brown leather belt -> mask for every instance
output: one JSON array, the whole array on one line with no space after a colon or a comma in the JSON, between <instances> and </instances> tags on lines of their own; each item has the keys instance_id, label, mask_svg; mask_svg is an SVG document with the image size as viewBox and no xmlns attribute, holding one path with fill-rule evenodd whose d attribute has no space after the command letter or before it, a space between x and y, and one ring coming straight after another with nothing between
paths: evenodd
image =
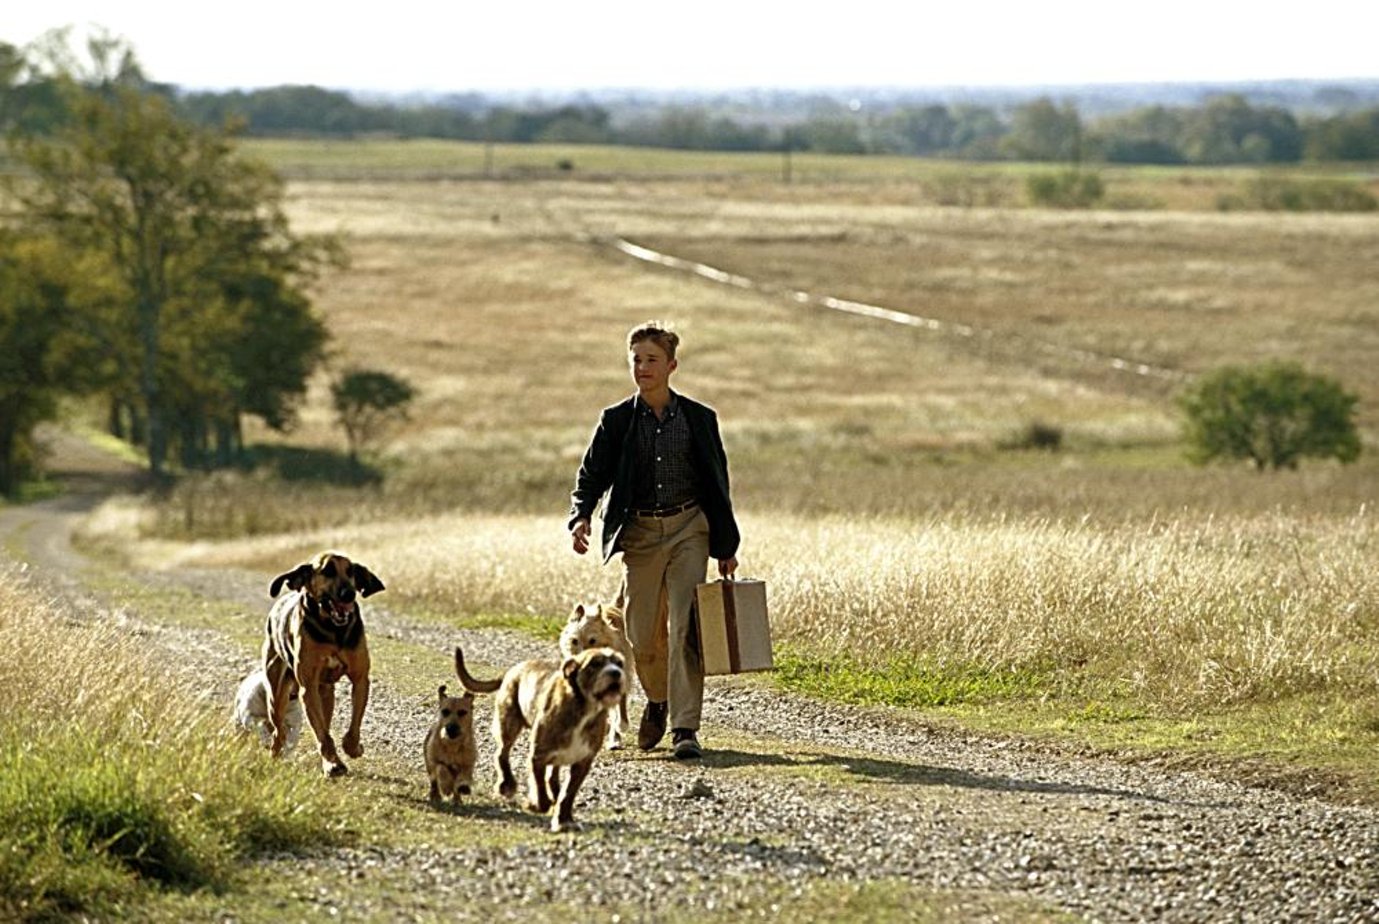
<instances>
[{"instance_id":1,"label":"brown leather belt","mask_svg":"<svg viewBox=\"0 0 1379 924\"><path fill-rule=\"evenodd\" d=\"M660 518L670 517L698 506L698 500L692 499L678 505L654 509L632 509L632 514L639 517Z\"/></svg>"}]
</instances>

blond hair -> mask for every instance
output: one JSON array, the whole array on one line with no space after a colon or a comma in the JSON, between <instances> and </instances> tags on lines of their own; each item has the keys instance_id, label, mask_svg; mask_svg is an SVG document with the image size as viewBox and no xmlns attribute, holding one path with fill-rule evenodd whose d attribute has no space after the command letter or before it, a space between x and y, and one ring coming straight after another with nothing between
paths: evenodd
<instances>
[{"instance_id":1,"label":"blond hair","mask_svg":"<svg viewBox=\"0 0 1379 924\"><path fill-rule=\"evenodd\" d=\"M680 339L678 334L673 331L665 323L657 321L648 321L632 329L628 336L628 350L632 349L639 343L650 340L664 351L668 359L675 359Z\"/></svg>"}]
</instances>

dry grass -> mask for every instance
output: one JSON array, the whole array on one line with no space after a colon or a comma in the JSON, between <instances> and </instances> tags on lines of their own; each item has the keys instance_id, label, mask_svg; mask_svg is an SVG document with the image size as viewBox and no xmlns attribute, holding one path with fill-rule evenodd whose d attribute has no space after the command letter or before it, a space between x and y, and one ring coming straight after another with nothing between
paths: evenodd
<instances>
[{"instance_id":1,"label":"dry grass","mask_svg":"<svg viewBox=\"0 0 1379 924\"><path fill-rule=\"evenodd\" d=\"M188 890L224 886L244 859L258 853L339 840L342 834L333 815L335 800L311 780L252 754L247 739L233 731L223 701L207 702L204 677L172 668L135 627L113 621L83 621L49 607L15 566L4 566L0 578L0 696L7 705L0 717L0 918L44 920L107 915L122 903L142 900L161 888Z\"/></svg>"},{"instance_id":2,"label":"dry grass","mask_svg":"<svg viewBox=\"0 0 1379 924\"><path fill-rule=\"evenodd\" d=\"M946 669L1040 674L1051 692L1128 696L1159 709L1178 710L1262 700L1322 690L1369 696L1379 672L1379 578L1372 567L1379 537L1374 510L1355 508L1348 517L1277 512L1219 518L1186 511L1174 517L1103 513L1073 519L1025 515L952 513L931 518L747 514L743 568L769 582L778 640L794 650L817 654L850 653L856 663L877 668L896 656ZM570 553L559 517L451 515L422 520L379 522L193 547L163 562L168 565L240 565L268 571L329 545L343 546L387 576L397 600L442 615L562 613L575 601L611 598L618 569L599 569Z\"/></svg>"},{"instance_id":3,"label":"dry grass","mask_svg":"<svg viewBox=\"0 0 1379 924\"><path fill-rule=\"evenodd\" d=\"M783 642L872 662L880 649L945 669L1015 671L1038 677L1043 693L1123 694L1171 710L1306 694L1372 696L1376 657L1373 510L1379 471L1371 460L1269 477L1234 469L1190 469L1182 460L1171 394L1134 377L1032 354L1031 343L1052 341L1199 371L1223 361L1287 356L1336 375L1362 396L1361 418L1374 444L1379 387L1370 367L1379 350L1378 218L939 209L904 199L898 178L793 184L689 174L671 179L632 174L595 180L295 182L292 213L300 230L348 229L355 267L325 282L318 301L336 335L336 366L368 364L404 375L420 388L418 404L377 461L387 478L370 490L234 476L191 485L117 530L249 538L173 550L179 559L275 568L323 546L345 546L389 575L399 597L444 614L558 614L574 599L611 594L617 573L569 553L563 527L567 492L597 410L629 393L621 335L648 316L674 319L686 340L676 386L719 407L745 529L744 566L771 582ZM617 234L775 284L865 300L992 330L980 343L810 308L775 293L729 288L628 260L600 242ZM290 442L324 451L342 449L319 383ZM1060 453L1007 452L1012 437L1036 422L1063 432ZM1166 188L1209 178L1143 173L1137 179Z\"/></svg>"}]
</instances>

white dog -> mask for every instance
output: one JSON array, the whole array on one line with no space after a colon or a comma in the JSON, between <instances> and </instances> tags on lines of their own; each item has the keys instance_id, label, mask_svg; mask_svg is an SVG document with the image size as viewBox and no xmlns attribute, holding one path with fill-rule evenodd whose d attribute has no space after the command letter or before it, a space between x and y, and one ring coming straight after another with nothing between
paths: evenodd
<instances>
[{"instance_id":1,"label":"white dog","mask_svg":"<svg viewBox=\"0 0 1379 924\"><path fill-rule=\"evenodd\" d=\"M267 713L267 682L265 672L260 668L246 676L241 683L236 696L235 719L240 726L247 731L258 731L261 743L266 747L272 746L273 736ZM299 697L294 693L289 701L286 713L287 730L284 752L290 752L298 741L304 720L304 712Z\"/></svg>"}]
</instances>

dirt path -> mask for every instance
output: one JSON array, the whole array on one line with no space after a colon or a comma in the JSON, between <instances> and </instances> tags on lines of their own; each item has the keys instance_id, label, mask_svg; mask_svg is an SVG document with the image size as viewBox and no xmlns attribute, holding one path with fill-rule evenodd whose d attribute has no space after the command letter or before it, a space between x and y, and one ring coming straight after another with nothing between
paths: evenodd
<instances>
[{"instance_id":1,"label":"dirt path","mask_svg":"<svg viewBox=\"0 0 1379 924\"><path fill-rule=\"evenodd\" d=\"M904 895L905 903L882 915L887 919L922 910L934 919L1028 919L1070 914L1094 920L1379 920L1379 813L1156 767L1058 754L1034 745L937 729L893 711L852 708L782 694L759 682L711 679L705 710L705 760L681 765L661 751L610 754L596 764L577 811L587 830L576 836L546 835L540 822L493 800L486 734L479 795L463 811L509 836L481 844L441 846L391 837L357 847L261 861L266 877L291 872L313 884L281 916L305 920L332 909L342 920L554 919L581 907L661 919L737 910L773 917L827 917L809 897L829 889ZM131 607L106 580L98 592L86 585L92 566L70 545L71 530L103 490L129 484L128 474L67 466L73 493L32 506L0 508L0 539L7 554L24 560L63 597L140 622L157 643L202 666L217 697L227 698L253 655L243 631L265 612L267 575L212 571L163 571L122 575L128 586L218 603L240 614L225 631L166 624ZM550 647L515 633L458 629L417 621L378 602L365 609L371 634L395 661L376 655L375 685L365 728L367 753L345 785L377 786L418 814L427 812L418 746L427 721L426 706L397 688L401 661L414 656L438 661L459 642L476 662L500 665ZM242 920L232 907L216 920Z\"/></svg>"}]
</instances>

